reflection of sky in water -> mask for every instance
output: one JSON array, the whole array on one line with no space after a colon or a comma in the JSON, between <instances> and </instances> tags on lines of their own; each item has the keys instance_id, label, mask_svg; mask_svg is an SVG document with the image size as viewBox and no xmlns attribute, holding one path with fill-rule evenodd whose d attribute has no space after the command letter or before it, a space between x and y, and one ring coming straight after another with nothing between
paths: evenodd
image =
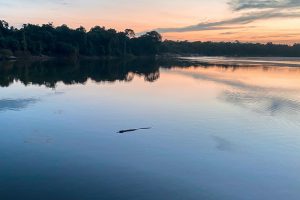
<instances>
[{"instance_id":1,"label":"reflection of sky in water","mask_svg":"<svg viewBox=\"0 0 300 200\"><path fill-rule=\"evenodd\" d=\"M293 75L294 71L288 71L291 69L286 68L276 71L276 69L272 68L270 74L274 76L269 77L267 84L258 82L252 79L258 78L259 78L257 72L261 71L260 76L264 76L267 80L268 73L264 72L262 68L251 68L244 71L242 67L236 71L228 72L224 72L224 70L205 70L193 71L185 70L178 72L171 72L174 73L179 73L197 80L212 82L221 86L221 91L217 98L223 101L230 103L236 106L240 106L262 114L273 115L293 115L294 119L299 119L300 109L300 89L299 85L300 81L295 77L291 81L289 75ZM283 71L283 76L278 80L278 76L273 75L280 75ZM245 77L238 77L234 74L241 74ZM252 71L256 71L254 78L253 78ZM281 83L282 80L283 85L279 86L276 84ZM276 82L275 87L271 84ZM285 81L281 79L285 76ZM299 73L295 74L300 77ZM212 71L215 73L210 73Z\"/></svg>"},{"instance_id":2,"label":"reflection of sky in water","mask_svg":"<svg viewBox=\"0 0 300 200\"><path fill-rule=\"evenodd\" d=\"M300 196L299 154L300 150L300 112L299 108L300 74L287 68L281 70L254 68L240 69L233 70L213 67L209 68L160 70L160 78L154 82L145 82L143 77L135 76L132 82L116 82L112 84L104 84L88 81L84 84L66 85L60 82L56 84L55 90L41 86L30 85L26 87L19 82L15 82L8 87L0 89L0 181L0 193L4 199L163 199L206 199L223 200L258 199L298 200ZM115 133L119 130L152 126L152 129L123 135Z\"/></svg>"},{"instance_id":3,"label":"reflection of sky in water","mask_svg":"<svg viewBox=\"0 0 300 200\"><path fill-rule=\"evenodd\" d=\"M299 114L300 112L300 102L296 100L288 99L288 97L284 97L272 96L265 93L264 92L254 93L248 92L250 93L231 92L227 91L222 94L220 98L221 99L230 103L247 108L254 110L252 111L260 112L272 115L276 115L285 114L289 115L294 114Z\"/></svg>"},{"instance_id":4,"label":"reflection of sky in water","mask_svg":"<svg viewBox=\"0 0 300 200\"><path fill-rule=\"evenodd\" d=\"M31 104L33 104L37 102L38 101L37 99L29 98L27 99L0 99L0 112L3 111L9 110L13 110L17 111L23 109L27 107Z\"/></svg>"},{"instance_id":5,"label":"reflection of sky in water","mask_svg":"<svg viewBox=\"0 0 300 200\"><path fill-rule=\"evenodd\" d=\"M204 62L216 64L223 64L240 65L242 66L243 64L257 66L263 65L272 66L289 66L293 67L294 66L299 67L300 63L300 59L297 57L292 58L284 57L246 57L242 58L232 57L183 57L181 58L185 60L196 61Z\"/></svg>"}]
</instances>

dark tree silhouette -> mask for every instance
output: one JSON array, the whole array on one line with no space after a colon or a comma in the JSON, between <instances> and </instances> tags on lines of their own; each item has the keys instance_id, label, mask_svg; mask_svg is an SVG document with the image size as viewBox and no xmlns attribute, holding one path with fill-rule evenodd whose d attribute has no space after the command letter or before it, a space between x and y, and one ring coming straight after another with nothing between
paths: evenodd
<instances>
[{"instance_id":1,"label":"dark tree silhouette","mask_svg":"<svg viewBox=\"0 0 300 200\"><path fill-rule=\"evenodd\" d=\"M288 45L268 43L267 44L253 43L227 42L199 42L177 41L171 41L167 40L162 43L162 37L159 33L152 31L137 37L132 29L127 29L123 32L119 32L113 29L107 29L104 27L96 26L87 31L83 26L76 29L72 29L65 25L54 27L52 23L44 24L40 26L31 24L24 24L22 28L18 29L11 27L5 20L0 20L0 59L9 58L13 56L19 57L23 57L32 55L39 56L43 55L57 57L70 57L75 58L81 56L114 57L124 57L129 55L138 56L153 56L159 54L193 54L209 56L275 56L300 57L300 44Z\"/></svg>"},{"instance_id":2,"label":"dark tree silhouette","mask_svg":"<svg viewBox=\"0 0 300 200\"><path fill-rule=\"evenodd\" d=\"M127 29L123 32L118 32L113 29L107 29L104 27L96 26L87 31L82 26L76 29L72 29L65 25L54 27L52 23L44 24L40 26L31 24L24 24L22 28L18 29L9 26L7 22L0 20L0 57L5 57L9 54L18 56L38 55L57 56L66 57L91 56L122 57L130 54L138 56L141 55L147 55L151 56L157 54L161 43L161 37L159 33L155 32L150 32L139 37L135 37L135 33L132 29Z\"/></svg>"},{"instance_id":3,"label":"dark tree silhouette","mask_svg":"<svg viewBox=\"0 0 300 200\"><path fill-rule=\"evenodd\" d=\"M183 54L194 54L206 56L267 56L277 56L296 57L300 57L300 44L295 44L291 46L289 45L277 44L269 43L265 44L255 43L242 43L238 41L234 42L199 42L177 41L172 41L168 40L163 42L161 46L160 53Z\"/></svg>"}]
</instances>

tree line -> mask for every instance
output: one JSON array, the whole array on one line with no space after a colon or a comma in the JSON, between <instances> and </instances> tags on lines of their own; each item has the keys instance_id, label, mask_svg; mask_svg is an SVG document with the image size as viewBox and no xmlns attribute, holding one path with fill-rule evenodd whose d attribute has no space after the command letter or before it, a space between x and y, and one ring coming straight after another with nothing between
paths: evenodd
<instances>
[{"instance_id":1,"label":"tree line","mask_svg":"<svg viewBox=\"0 0 300 200\"><path fill-rule=\"evenodd\" d=\"M270 42L265 44L259 43L242 43L238 41L234 42L204 42L196 41L198 42L178 41L173 41L167 40L162 43L160 50L161 53L180 54L194 54L206 56L247 56L251 57L256 56L261 56L265 57L269 56L286 57L300 57L300 44L289 45L283 44L274 44Z\"/></svg>"},{"instance_id":2,"label":"tree line","mask_svg":"<svg viewBox=\"0 0 300 200\"><path fill-rule=\"evenodd\" d=\"M52 56L75 57L80 55L83 56L106 56L119 57L128 55L143 56L155 55L158 53L160 44L162 42L162 38L160 34L154 31L148 32L138 37L137 38L133 30L127 28L124 32L119 32L113 29L106 29L105 27L95 26L88 31L82 27L75 29L70 28L66 25L55 27L50 23L41 25L25 24L20 28L18 29L9 25L6 21L0 19L0 55L9 56L25 56L34 55L38 56L43 55Z\"/></svg>"},{"instance_id":3,"label":"tree line","mask_svg":"<svg viewBox=\"0 0 300 200\"><path fill-rule=\"evenodd\" d=\"M43 55L57 57L74 57L85 56L108 57L124 57L129 55L136 56L153 56L159 54L184 54L189 55L193 54L207 56L275 56L300 57L300 44L291 45L267 43L268 44L254 43L242 43L238 41L234 42L206 42L172 41L168 40L162 41L162 37L157 31L150 31L140 36L136 36L135 32L131 29L119 32L114 29L107 29L104 27L96 26L87 31L83 26L75 29L70 28L66 25L56 27L51 23L41 25L25 24L19 29L9 25L6 21L0 19L0 58L15 56L18 57L35 56L39 56Z\"/></svg>"}]
</instances>

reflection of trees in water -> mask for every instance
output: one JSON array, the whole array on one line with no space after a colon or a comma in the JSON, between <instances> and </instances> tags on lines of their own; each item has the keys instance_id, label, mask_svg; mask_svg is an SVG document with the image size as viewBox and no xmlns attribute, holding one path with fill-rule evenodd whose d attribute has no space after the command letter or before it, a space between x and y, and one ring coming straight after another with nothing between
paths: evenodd
<instances>
[{"instance_id":1,"label":"reflection of trees in water","mask_svg":"<svg viewBox=\"0 0 300 200\"><path fill-rule=\"evenodd\" d=\"M24 62L8 63L2 63L0 69L0 85L5 88L15 81L20 81L26 85L31 84L44 85L48 87L54 87L58 82L62 82L65 84L83 84L89 79L90 79L96 82L108 82L123 81L128 82L132 81L135 75L144 77L145 81L153 82L159 78L159 68L154 59L144 59L142 60L125 61L120 60L84 61L77 62L63 61L53 61L28 63Z\"/></svg>"},{"instance_id":2,"label":"reflection of trees in water","mask_svg":"<svg viewBox=\"0 0 300 200\"><path fill-rule=\"evenodd\" d=\"M170 58L157 60L152 58L134 59L129 61L114 59L116 60L96 60L68 61L56 60L41 62L16 62L0 63L0 86L6 87L15 81L20 81L26 85L31 84L44 85L48 87L55 87L58 81L67 84L84 84L89 79L99 83L102 82L111 82L120 81L129 82L133 80L136 75L143 77L146 82L153 82L159 79L160 75L159 68L171 69L172 68L180 68L199 67L203 68L218 67L234 71L241 66L234 65L206 63L197 61L183 60ZM243 68L248 67L243 64Z\"/></svg>"},{"instance_id":3,"label":"reflection of trees in water","mask_svg":"<svg viewBox=\"0 0 300 200\"><path fill-rule=\"evenodd\" d=\"M158 78L159 80L160 74L158 70L157 72L151 73L147 76L145 76L145 81L152 82L156 81Z\"/></svg>"}]
</instances>

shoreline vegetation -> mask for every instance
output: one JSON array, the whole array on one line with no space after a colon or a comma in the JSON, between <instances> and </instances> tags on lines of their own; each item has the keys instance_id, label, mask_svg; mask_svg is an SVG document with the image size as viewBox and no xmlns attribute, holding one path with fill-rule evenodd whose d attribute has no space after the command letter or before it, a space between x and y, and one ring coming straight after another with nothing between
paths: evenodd
<instances>
[{"instance_id":1,"label":"shoreline vegetation","mask_svg":"<svg viewBox=\"0 0 300 200\"><path fill-rule=\"evenodd\" d=\"M119 32L114 29L107 29L104 27L96 26L87 31L83 26L76 29L70 28L66 25L56 27L51 23L41 25L25 24L20 28L11 27L5 20L0 20L0 60L14 60L19 59L42 60L47 60L53 58L84 59L105 59L122 58L153 57L160 56L164 57L187 56L193 55L202 56L220 56L243 57L300 57L300 44L289 45L268 43L264 44L258 43L224 42L201 42L177 41L163 40L162 36L156 31L150 31L138 37L132 29L127 29L123 32Z\"/></svg>"},{"instance_id":2,"label":"shoreline vegetation","mask_svg":"<svg viewBox=\"0 0 300 200\"><path fill-rule=\"evenodd\" d=\"M0 57L3 59L8 59L39 57L49 58L53 57L72 58L77 58L81 57L86 58L109 58L118 57L141 56L154 56L158 54L160 46L162 42L162 38L160 34L154 31L149 32L137 37L132 29L127 29L123 32L118 32L113 29L107 29L104 27L96 26L87 31L82 27L73 30L66 25L55 27L50 23L41 25L25 24L20 28L18 29L9 25L6 21L0 20Z\"/></svg>"}]
</instances>

